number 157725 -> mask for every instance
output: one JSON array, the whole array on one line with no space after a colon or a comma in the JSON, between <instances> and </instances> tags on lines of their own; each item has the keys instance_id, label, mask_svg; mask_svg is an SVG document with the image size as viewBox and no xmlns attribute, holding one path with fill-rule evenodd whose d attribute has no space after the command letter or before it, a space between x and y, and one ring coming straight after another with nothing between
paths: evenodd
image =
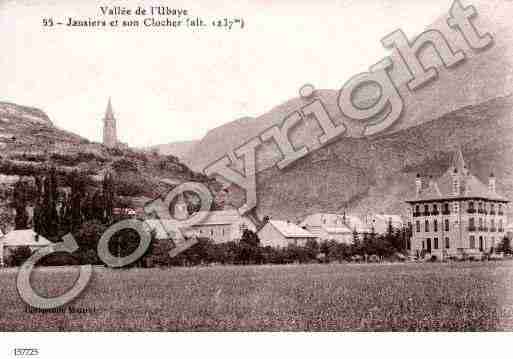
<instances>
[{"instance_id":1,"label":"number 157725","mask_svg":"<svg viewBox=\"0 0 513 359\"><path fill-rule=\"evenodd\" d=\"M14 356L35 356L39 355L39 350L36 348L15 348L14 351Z\"/></svg>"}]
</instances>

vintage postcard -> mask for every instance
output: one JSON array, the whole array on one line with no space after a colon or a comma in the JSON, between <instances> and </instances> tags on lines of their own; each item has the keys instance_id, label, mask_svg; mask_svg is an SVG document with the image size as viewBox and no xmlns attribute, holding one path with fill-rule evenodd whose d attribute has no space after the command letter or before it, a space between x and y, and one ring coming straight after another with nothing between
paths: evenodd
<instances>
[{"instance_id":1,"label":"vintage postcard","mask_svg":"<svg viewBox=\"0 0 513 359\"><path fill-rule=\"evenodd\" d=\"M1 55L0 68L0 332L426 332L511 331L513 327L513 206L513 1L503 0L437 0L401 1L381 0L263 1L111 1L3 0L0 4ZM43 356L37 347L12 347L9 356Z\"/></svg>"}]
</instances>

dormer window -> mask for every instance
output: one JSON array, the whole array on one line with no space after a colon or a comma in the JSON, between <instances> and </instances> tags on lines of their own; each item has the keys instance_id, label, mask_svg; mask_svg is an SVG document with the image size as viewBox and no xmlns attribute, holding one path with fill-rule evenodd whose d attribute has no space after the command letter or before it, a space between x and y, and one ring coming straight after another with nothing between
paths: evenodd
<instances>
[{"instance_id":1,"label":"dormer window","mask_svg":"<svg viewBox=\"0 0 513 359\"><path fill-rule=\"evenodd\" d=\"M456 179L454 179L453 182L453 192L455 195L459 193L459 181Z\"/></svg>"}]
</instances>

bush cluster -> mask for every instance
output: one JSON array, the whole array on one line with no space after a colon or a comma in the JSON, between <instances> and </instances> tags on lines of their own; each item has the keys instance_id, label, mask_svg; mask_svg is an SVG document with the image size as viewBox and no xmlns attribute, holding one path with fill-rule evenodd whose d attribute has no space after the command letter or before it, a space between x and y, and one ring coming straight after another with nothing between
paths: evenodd
<instances>
[{"instance_id":1,"label":"bush cluster","mask_svg":"<svg viewBox=\"0 0 513 359\"><path fill-rule=\"evenodd\" d=\"M134 162L129 160L125 158L123 158L113 162L112 167L116 172L138 172L138 170L137 166Z\"/></svg>"}]
</instances>

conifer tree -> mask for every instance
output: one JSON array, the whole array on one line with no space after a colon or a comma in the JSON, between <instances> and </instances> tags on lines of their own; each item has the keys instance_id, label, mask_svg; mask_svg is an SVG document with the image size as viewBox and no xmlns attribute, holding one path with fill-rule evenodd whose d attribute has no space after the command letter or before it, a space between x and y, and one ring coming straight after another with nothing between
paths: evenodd
<instances>
[{"instance_id":1,"label":"conifer tree","mask_svg":"<svg viewBox=\"0 0 513 359\"><path fill-rule=\"evenodd\" d=\"M84 195L84 182L83 180L77 171L73 171L71 178L71 194L70 203L71 231L77 230L81 225L83 221L82 210L82 199Z\"/></svg>"},{"instance_id":2,"label":"conifer tree","mask_svg":"<svg viewBox=\"0 0 513 359\"><path fill-rule=\"evenodd\" d=\"M20 179L15 185L13 195L13 204L16 212L15 219L15 229L18 230L28 229L29 224L28 223L29 217L26 209L27 203L27 187L25 182Z\"/></svg>"}]
</instances>

